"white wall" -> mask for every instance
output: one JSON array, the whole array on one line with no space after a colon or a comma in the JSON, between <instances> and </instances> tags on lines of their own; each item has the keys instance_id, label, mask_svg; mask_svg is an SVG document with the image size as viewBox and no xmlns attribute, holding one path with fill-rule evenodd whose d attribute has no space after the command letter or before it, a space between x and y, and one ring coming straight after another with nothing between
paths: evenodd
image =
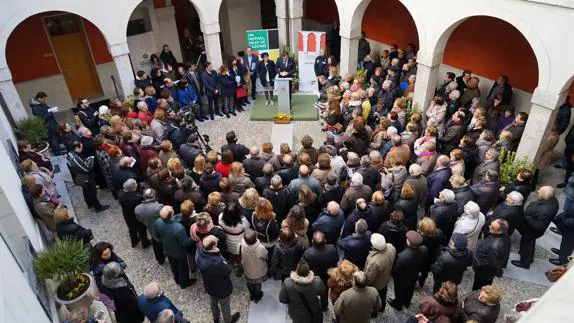
<instances>
[{"instance_id":1,"label":"white wall","mask_svg":"<svg viewBox=\"0 0 574 323\"><path fill-rule=\"evenodd\" d=\"M153 32L152 31L145 33L136 35L128 37L127 40L130 53L130 57L132 62L132 66L135 72L139 70L145 71L149 73L151 69L150 57L152 53L156 53L157 43Z\"/></svg>"},{"instance_id":2,"label":"white wall","mask_svg":"<svg viewBox=\"0 0 574 323\"><path fill-rule=\"evenodd\" d=\"M168 44L173 54L179 63L183 61L182 56L179 37L177 29L176 22L174 14L174 6L155 9L155 17L156 15L159 31L159 38L157 41L157 46L163 46L163 44ZM159 47L158 50L162 50Z\"/></svg>"},{"instance_id":3,"label":"white wall","mask_svg":"<svg viewBox=\"0 0 574 323\"><path fill-rule=\"evenodd\" d=\"M246 40L246 30L252 30L261 29L261 15L260 0L224 0L221 9L222 13L220 22L225 44L224 48L226 53L230 55L237 55L237 52L245 49L247 45Z\"/></svg>"}]
</instances>

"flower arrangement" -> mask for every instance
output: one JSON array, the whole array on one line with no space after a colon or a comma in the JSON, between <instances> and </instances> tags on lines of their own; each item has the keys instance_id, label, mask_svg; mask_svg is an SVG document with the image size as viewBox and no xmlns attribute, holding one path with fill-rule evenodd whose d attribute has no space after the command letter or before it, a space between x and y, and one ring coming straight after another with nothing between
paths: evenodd
<instances>
[{"instance_id":1,"label":"flower arrangement","mask_svg":"<svg viewBox=\"0 0 574 323\"><path fill-rule=\"evenodd\" d=\"M534 165L529 160L527 156L524 156L521 160L516 160L516 152L511 151L507 151L502 147L499 157L500 166L499 179L502 186L506 186L514 180L521 169L528 169L533 171Z\"/></svg>"},{"instance_id":2,"label":"flower arrangement","mask_svg":"<svg viewBox=\"0 0 574 323\"><path fill-rule=\"evenodd\" d=\"M274 120L286 120L290 121L294 119L293 118L290 114L281 113L279 113L274 115Z\"/></svg>"}]
</instances>

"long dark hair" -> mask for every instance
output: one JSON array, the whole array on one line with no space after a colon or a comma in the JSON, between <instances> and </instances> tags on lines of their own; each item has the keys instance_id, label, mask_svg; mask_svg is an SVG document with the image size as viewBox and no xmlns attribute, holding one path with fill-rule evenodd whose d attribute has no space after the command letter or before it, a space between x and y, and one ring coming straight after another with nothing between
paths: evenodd
<instances>
[{"instance_id":1,"label":"long dark hair","mask_svg":"<svg viewBox=\"0 0 574 323\"><path fill-rule=\"evenodd\" d=\"M228 203L225 208L222 217L222 222L226 225L232 227L234 227L242 222L241 213L241 212L239 208L236 203Z\"/></svg>"},{"instance_id":2,"label":"long dark hair","mask_svg":"<svg viewBox=\"0 0 574 323\"><path fill-rule=\"evenodd\" d=\"M101 256L104 251L105 250L109 248L113 256L113 245L107 242L102 241L95 244L92 248L91 252L90 261L89 261L91 265L97 265L102 262Z\"/></svg>"}]
</instances>

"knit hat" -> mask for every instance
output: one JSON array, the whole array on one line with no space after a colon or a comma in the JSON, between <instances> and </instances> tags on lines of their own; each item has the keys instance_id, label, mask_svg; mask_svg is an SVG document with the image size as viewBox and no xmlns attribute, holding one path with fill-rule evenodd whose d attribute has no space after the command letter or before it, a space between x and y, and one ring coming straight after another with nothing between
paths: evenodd
<instances>
[{"instance_id":1,"label":"knit hat","mask_svg":"<svg viewBox=\"0 0 574 323\"><path fill-rule=\"evenodd\" d=\"M352 175L351 179L351 183L350 186L359 186L363 184L363 177L360 173L356 172Z\"/></svg>"},{"instance_id":2,"label":"knit hat","mask_svg":"<svg viewBox=\"0 0 574 323\"><path fill-rule=\"evenodd\" d=\"M480 208L477 203L473 202L474 201L470 201L466 203L464 207L464 213L471 216L471 217L476 218L479 216L480 212Z\"/></svg>"},{"instance_id":3,"label":"knit hat","mask_svg":"<svg viewBox=\"0 0 574 323\"><path fill-rule=\"evenodd\" d=\"M451 239L452 242L455 249L462 250L467 248L467 244L468 240L466 236L464 234L460 233L453 233Z\"/></svg>"},{"instance_id":4,"label":"knit hat","mask_svg":"<svg viewBox=\"0 0 574 323\"><path fill-rule=\"evenodd\" d=\"M440 192L443 196L445 201L445 203L450 203L454 202L455 198L455 195L453 191L448 189L444 189Z\"/></svg>"},{"instance_id":5,"label":"knit hat","mask_svg":"<svg viewBox=\"0 0 574 323\"><path fill-rule=\"evenodd\" d=\"M417 232L413 230L411 230L407 232L406 237L412 247L417 247L422 243L423 239L420 233Z\"/></svg>"},{"instance_id":6,"label":"knit hat","mask_svg":"<svg viewBox=\"0 0 574 323\"><path fill-rule=\"evenodd\" d=\"M378 233L373 233L371 236L371 243L373 248L378 251L382 251L386 249L386 241L384 236Z\"/></svg>"},{"instance_id":7,"label":"knit hat","mask_svg":"<svg viewBox=\"0 0 574 323\"><path fill-rule=\"evenodd\" d=\"M108 113L109 111L109 110L108 106L104 105L103 105L99 107L98 111L99 115L104 115Z\"/></svg>"},{"instance_id":8,"label":"knit hat","mask_svg":"<svg viewBox=\"0 0 574 323\"><path fill-rule=\"evenodd\" d=\"M152 145L153 141L153 138L150 136L143 136L140 141L141 145L144 146L148 146Z\"/></svg>"}]
</instances>

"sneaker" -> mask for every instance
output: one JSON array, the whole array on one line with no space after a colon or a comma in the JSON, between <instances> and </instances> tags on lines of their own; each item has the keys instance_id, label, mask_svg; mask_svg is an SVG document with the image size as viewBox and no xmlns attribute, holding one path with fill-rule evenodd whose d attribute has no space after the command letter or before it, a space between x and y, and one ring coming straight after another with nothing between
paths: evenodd
<instances>
[{"instance_id":1,"label":"sneaker","mask_svg":"<svg viewBox=\"0 0 574 323\"><path fill-rule=\"evenodd\" d=\"M270 102L272 107L273 105L274 107L274 102L272 99Z\"/></svg>"},{"instance_id":2,"label":"sneaker","mask_svg":"<svg viewBox=\"0 0 574 323\"><path fill-rule=\"evenodd\" d=\"M270 101L268 99L265 104L265 106L269 106L270 105Z\"/></svg>"},{"instance_id":3,"label":"sneaker","mask_svg":"<svg viewBox=\"0 0 574 323\"><path fill-rule=\"evenodd\" d=\"M98 208L95 208L95 212L98 213L102 212L110 208L110 205L103 205Z\"/></svg>"},{"instance_id":4,"label":"sneaker","mask_svg":"<svg viewBox=\"0 0 574 323\"><path fill-rule=\"evenodd\" d=\"M232 315L230 323L234 323L238 321L240 317L240 314L241 313L237 312Z\"/></svg>"}]
</instances>

